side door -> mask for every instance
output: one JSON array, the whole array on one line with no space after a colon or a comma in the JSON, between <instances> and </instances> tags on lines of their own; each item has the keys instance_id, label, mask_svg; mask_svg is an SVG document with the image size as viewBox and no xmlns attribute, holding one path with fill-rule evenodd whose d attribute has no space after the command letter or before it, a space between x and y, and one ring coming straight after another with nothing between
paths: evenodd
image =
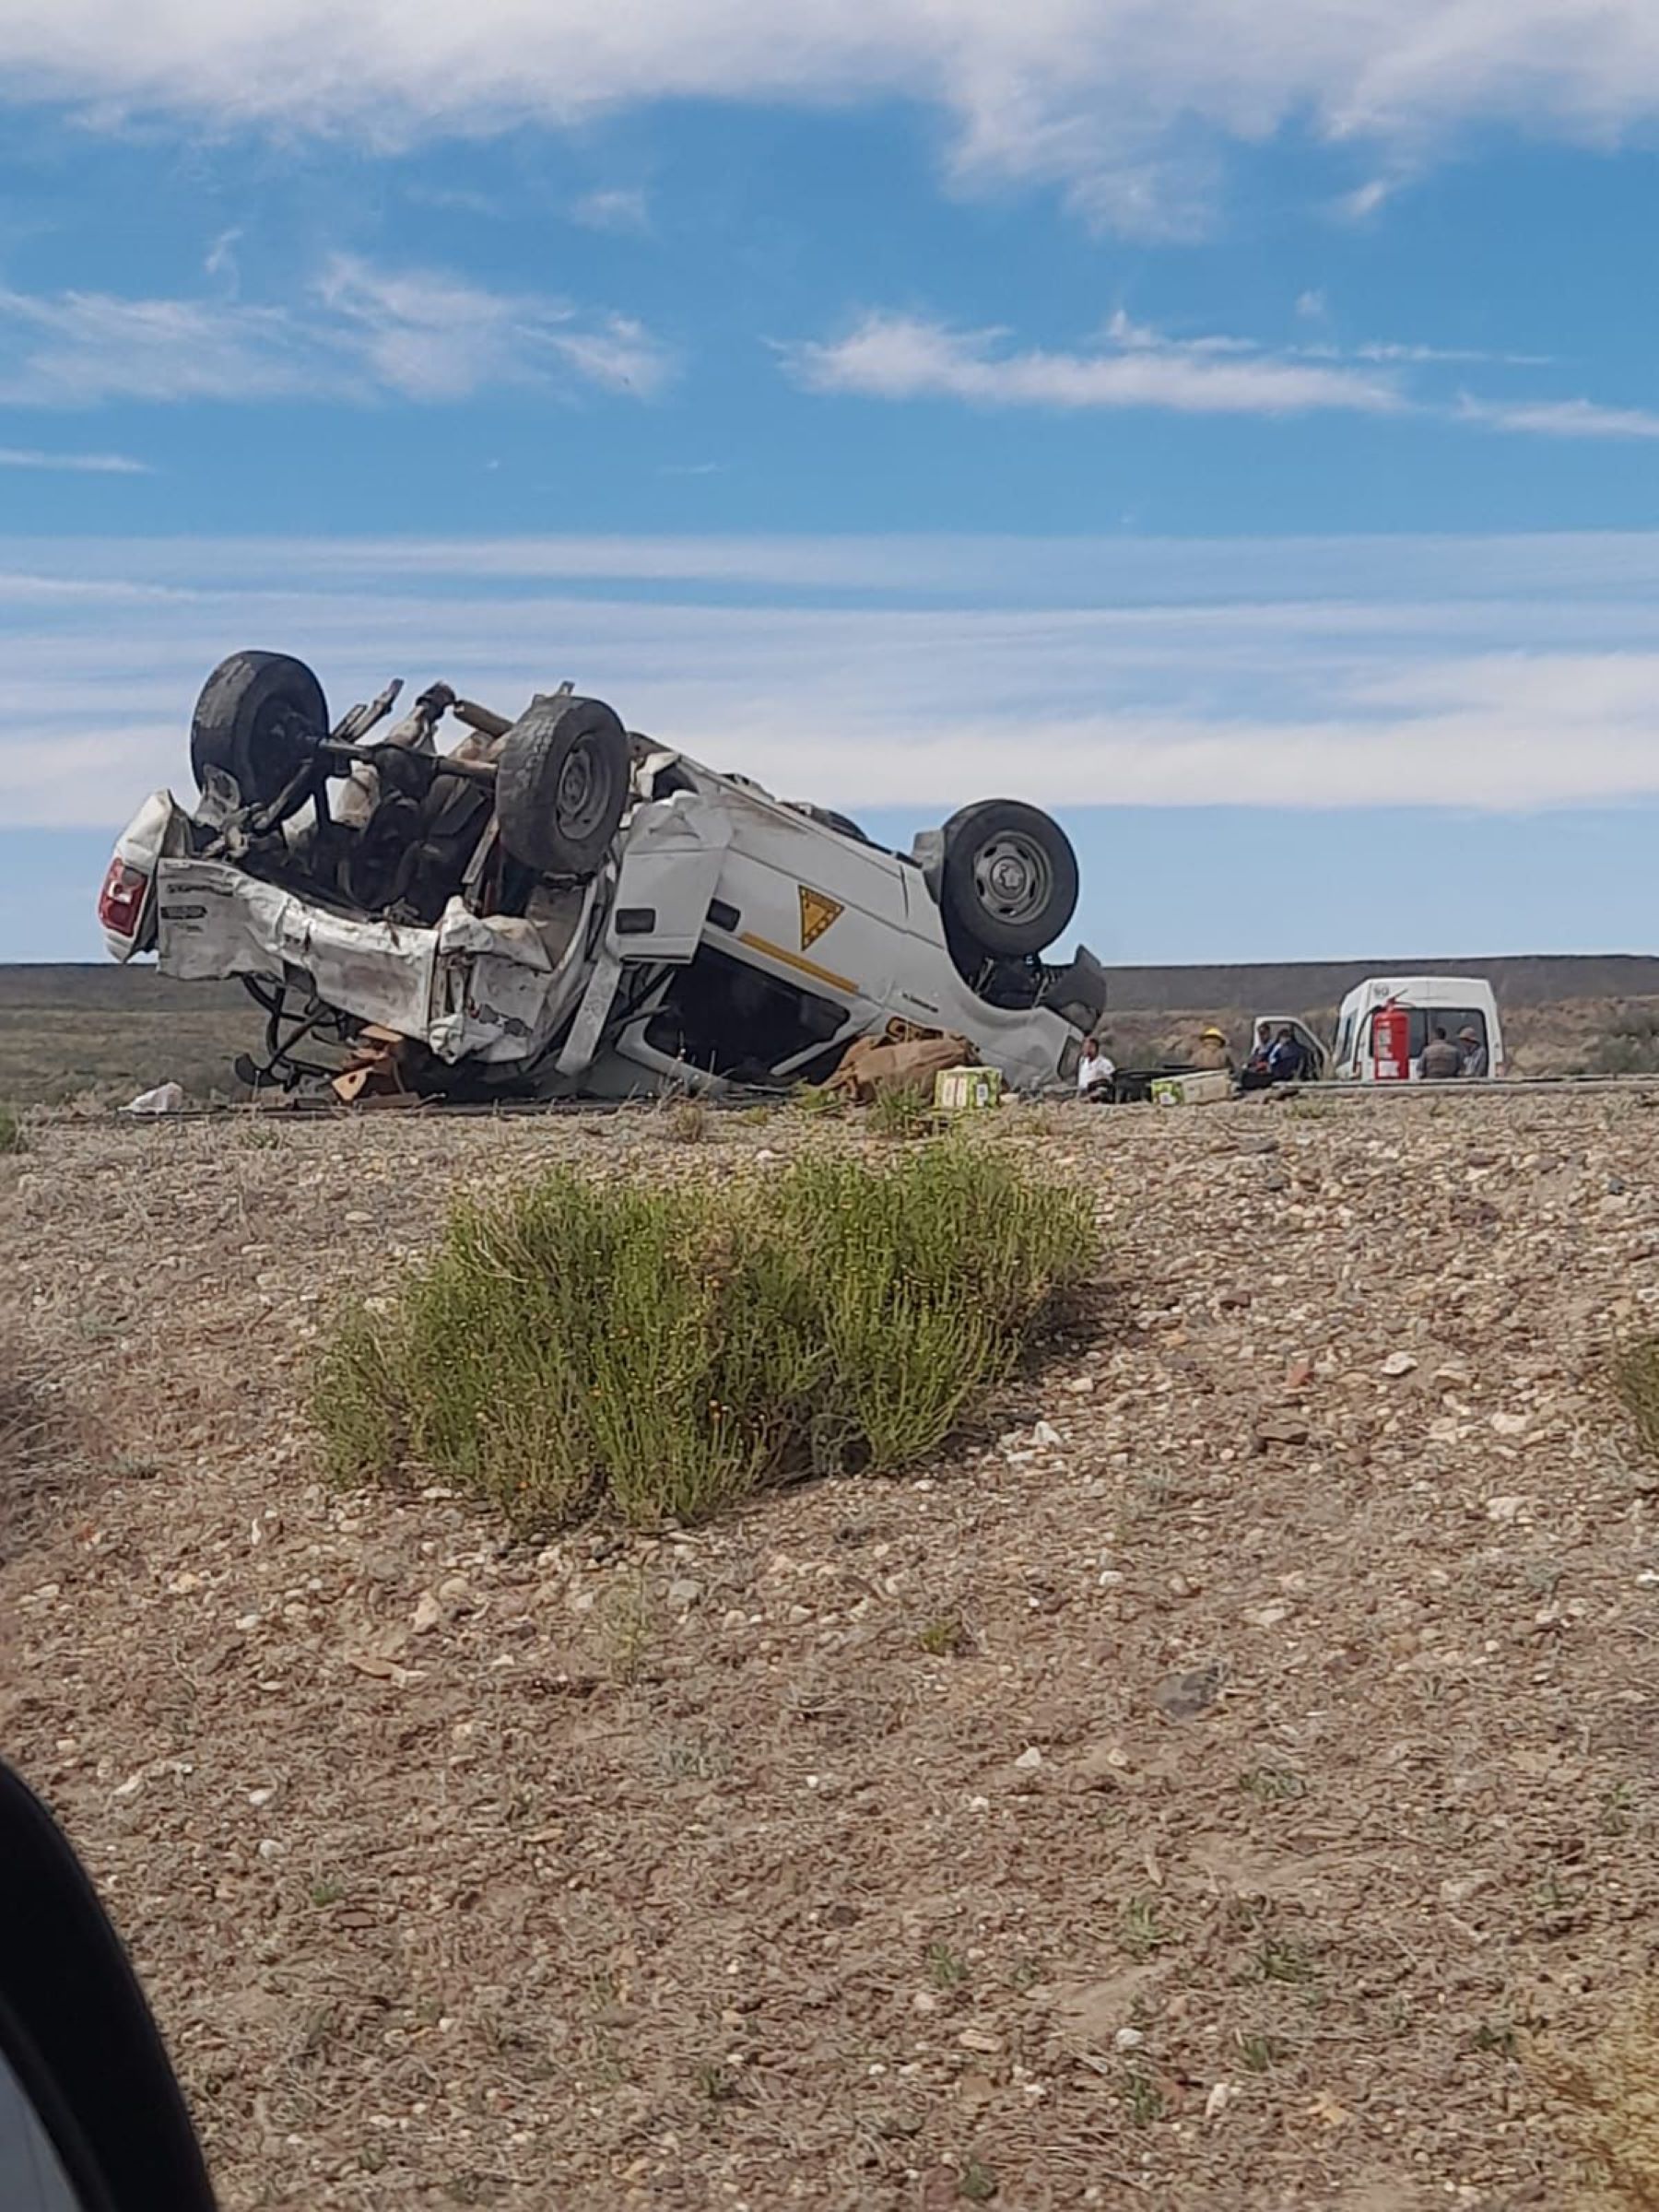
<instances>
[{"instance_id":1,"label":"side door","mask_svg":"<svg viewBox=\"0 0 1659 2212\"><path fill-rule=\"evenodd\" d=\"M906 901L901 865L890 855L841 836L767 800L738 792L726 800L732 831L721 871L718 894L724 930L720 947L783 982L856 1009L890 1007L906 941Z\"/></svg>"},{"instance_id":2,"label":"side door","mask_svg":"<svg viewBox=\"0 0 1659 2212\"><path fill-rule=\"evenodd\" d=\"M1292 1018L1287 1024L1304 1054L1308 1080L1321 1081L1328 1079L1330 1073L1330 1059L1326 1048L1309 1027L1299 1018Z\"/></svg>"}]
</instances>

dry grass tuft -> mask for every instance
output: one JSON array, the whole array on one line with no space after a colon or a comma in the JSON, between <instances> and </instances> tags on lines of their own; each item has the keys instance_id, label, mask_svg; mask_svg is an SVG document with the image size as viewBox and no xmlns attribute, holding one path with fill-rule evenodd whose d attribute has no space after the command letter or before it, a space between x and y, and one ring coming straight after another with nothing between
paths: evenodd
<instances>
[{"instance_id":1,"label":"dry grass tuft","mask_svg":"<svg viewBox=\"0 0 1659 2212\"><path fill-rule=\"evenodd\" d=\"M1592 2193L1583 2203L1602 2212L1659 2212L1659 1983L1649 1983L1586 2053L1568 2055L1551 2050L1535 2053L1535 2064L1568 2110L1570 2129L1595 2175Z\"/></svg>"},{"instance_id":2,"label":"dry grass tuft","mask_svg":"<svg viewBox=\"0 0 1659 2212\"><path fill-rule=\"evenodd\" d=\"M55 1463L65 1458L55 1401L46 1393L41 1367L8 1335L0 1341L0 1563L8 1559L28 1536L44 1497L53 1487Z\"/></svg>"},{"instance_id":3,"label":"dry grass tuft","mask_svg":"<svg viewBox=\"0 0 1659 2212\"><path fill-rule=\"evenodd\" d=\"M1646 1452L1659 1458L1659 1337L1639 1337L1625 1346L1616 1359L1613 1372L1614 1386L1633 1421L1640 1444Z\"/></svg>"},{"instance_id":4,"label":"dry grass tuft","mask_svg":"<svg viewBox=\"0 0 1659 2212\"><path fill-rule=\"evenodd\" d=\"M683 1144L701 1143L710 1135L712 1118L708 1103L699 1096L684 1096L668 1100L662 1109L662 1124L666 1134L673 1141Z\"/></svg>"},{"instance_id":5,"label":"dry grass tuft","mask_svg":"<svg viewBox=\"0 0 1659 2212\"><path fill-rule=\"evenodd\" d=\"M456 1211L436 1253L378 1316L359 1303L342 1315L320 1363L312 1404L335 1474L355 1480L420 1466L490 1497L518 1521L556 1525L603 1501L634 1523L700 1519L772 1482L812 1472L897 1470L929 1456L1016 1367L1095 1262L1093 1213L1081 1195L1039 1184L1003 1152L947 1140L877 1173L847 1160L808 1159L762 1189L719 1185L668 1190L597 1185L567 1171Z\"/></svg>"}]
</instances>

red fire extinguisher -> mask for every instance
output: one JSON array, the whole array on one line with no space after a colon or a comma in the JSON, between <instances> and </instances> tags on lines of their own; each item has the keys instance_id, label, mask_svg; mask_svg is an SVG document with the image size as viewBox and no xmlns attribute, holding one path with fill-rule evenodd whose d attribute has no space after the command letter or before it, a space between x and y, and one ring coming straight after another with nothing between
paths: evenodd
<instances>
[{"instance_id":1,"label":"red fire extinguisher","mask_svg":"<svg viewBox=\"0 0 1659 2212\"><path fill-rule=\"evenodd\" d=\"M1371 1042L1374 1081L1408 1081L1410 1071L1410 1024L1408 1008L1392 1000L1378 1007L1372 1016Z\"/></svg>"}]
</instances>

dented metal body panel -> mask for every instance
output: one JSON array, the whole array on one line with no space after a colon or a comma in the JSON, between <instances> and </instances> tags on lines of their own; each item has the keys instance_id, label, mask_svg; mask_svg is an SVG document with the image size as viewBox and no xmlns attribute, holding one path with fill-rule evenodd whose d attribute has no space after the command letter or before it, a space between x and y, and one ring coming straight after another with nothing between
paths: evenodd
<instances>
[{"instance_id":1,"label":"dented metal body panel","mask_svg":"<svg viewBox=\"0 0 1659 2212\"><path fill-rule=\"evenodd\" d=\"M469 777L441 807L377 794L401 772L388 746L339 781L333 806L322 784L274 835L215 780L197 815L156 794L124 833L110 875L139 910L100 908L114 957L154 948L162 971L180 979L244 978L270 1013L271 1068L295 1065L281 1039L290 1006L302 1001L300 1028L347 1044L364 1030L406 1041L421 1085L617 1097L659 1088L822 1079L853 1040L904 1029L959 1033L1014 1087L1035 1088L1070 1075L1083 1026L1104 1006L1104 976L1086 953L1059 971L1006 962L990 988L971 976L941 908L935 870L671 749L633 738L627 799L613 838L586 878L526 878L503 864L497 816L477 789L501 741L475 732L505 720L466 708L478 720L466 741ZM400 805L423 859L435 850L450 871L433 898L387 896L377 912L348 895L366 878L368 841ZM400 847L385 837L372 857L396 890ZM430 692L406 726L426 746L434 719Z\"/></svg>"},{"instance_id":2,"label":"dented metal body panel","mask_svg":"<svg viewBox=\"0 0 1659 2212\"><path fill-rule=\"evenodd\" d=\"M557 960L535 925L524 917L475 916L455 898L432 929L360 918L329 911L221 861L161 859L158 870L158 959L161 971L182 980L218 980L243 975L277 983L300 982L317 997L358 1018L425 1043L439 1060L453 1065L471 1056L491 1065L534 1059L546 1046L584 980L580 924Z\"/></svg>"}]
</instances>

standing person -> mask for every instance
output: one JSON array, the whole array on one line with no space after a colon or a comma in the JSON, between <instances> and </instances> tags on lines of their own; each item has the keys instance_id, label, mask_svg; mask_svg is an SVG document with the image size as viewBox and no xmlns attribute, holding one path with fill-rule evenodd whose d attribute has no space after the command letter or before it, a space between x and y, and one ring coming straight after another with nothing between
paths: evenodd
<instances>
[{"instance_id":1,"label":"standing person","mask_svg":"<svg viewBox=\"0 0 1659 2212\"><path fill-rule=\"evenodd\" d=\"M1463 1057L1457 1047L1451 1042L1443 1027L1437 1026L1422 1053L1420 1061L1420 1076L1423 1080L1456 1079L1463 1072Z\"/></svg>"},{"instance_id":2,"label":"standing person","mask_svg":"<svg viewBox=\"0 0 1659 2212\"><path fill-rule=\"evenodd\" d=\"M1102 1049L1098 1039L1092 1035L1085 1040L1077 1067L1077 1085L1079 1098L1110 1098L1112 1086L1116 1073L1115 1065Z\"/></svg>"},{"instance_id":3,"label":"standing person","mask_svg":"<svg viewBox=\"0 0 1659 2212\"><path fill-rule=\"evenodd\" d=\"M1225 1071L1230 1077L1235 1072L1224 1032L1218 1027L1211 1025L1202 1030L1194 1060L1194 1066L1201 1071Z\"/></svg>"},{"instance_id":4,"label":"standing person","mask_svg":"<svg viewBox=\"0 0 1659 2212\"><path fill-rule=\"evenodd\" d=\"M1488 1049L1478 1030L1469 1024L1460 1031L1459 1041L1462 1047L1460 1074L1464 1079L1479 1079L1488 1077L1489 1065Z\"/></svg>"}]
</instances>

